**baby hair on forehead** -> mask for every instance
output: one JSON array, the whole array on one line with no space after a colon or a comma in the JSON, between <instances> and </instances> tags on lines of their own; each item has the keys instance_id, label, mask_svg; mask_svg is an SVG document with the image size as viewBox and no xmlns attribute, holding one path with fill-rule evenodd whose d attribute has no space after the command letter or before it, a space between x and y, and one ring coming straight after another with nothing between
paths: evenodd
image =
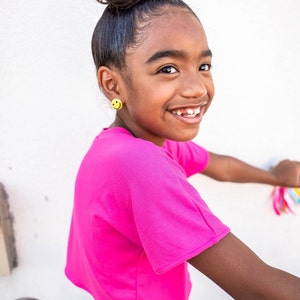
<instances>
[{"instance_id":1,"label":"baby hair on forehead","mask_svg":"<svg viewBox=\"0 0 300 300\"><path fill-rule=\"evenodd\" d=\"M108 6L116 8L120 10L124 10L129 8L133 6L142 0L95 0L98 2L102 4L107 4Z\"/></svg>"},{"instance_id":2,"label":"baby hair on forehead","mask_svg":"<svg viewBox=\"0 0 300 300\"><path fill-rule=\"evenodd\" d=\"M157 15L160 15L160 9L166 7L175 7L184 9L196 17L197 17L190 7L182 0L95 0L100 3L108 5L102 15L95 28L92 39L92 52L96 69L97 70L102 66L113 66L121 70L121 69L125 68L125 62L126 50L137 45L144 27L140 24L146 21Z\"/></svg>"}]
</instances>

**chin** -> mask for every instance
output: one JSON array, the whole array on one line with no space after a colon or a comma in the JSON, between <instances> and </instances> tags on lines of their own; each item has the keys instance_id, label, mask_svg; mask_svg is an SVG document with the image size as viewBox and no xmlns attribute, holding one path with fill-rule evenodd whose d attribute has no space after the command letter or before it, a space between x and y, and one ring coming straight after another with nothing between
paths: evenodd
<instances>
[{"instance_id":1,"label":"chin","mask_svg":"<svg viewBox=\"0 0 300 300\"><path fill-rule=\"evenodd\" d=\"M198 126L197 130L189 130L189 132L184 132L181 134L177 134L173 136L175 137L170 137L170 139L176 141L181 142L185 142L193 140L197 135L199 131L199 127Z\"/></svg>"}]
</instances>

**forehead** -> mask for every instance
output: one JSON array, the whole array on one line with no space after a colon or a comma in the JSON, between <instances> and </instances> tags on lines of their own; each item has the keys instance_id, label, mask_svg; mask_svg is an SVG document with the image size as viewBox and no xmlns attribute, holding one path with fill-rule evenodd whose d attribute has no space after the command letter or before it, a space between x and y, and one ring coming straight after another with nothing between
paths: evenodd
<instances>
[{"instance_id":1,"label":"forehead","mask_svg":"<svg viewBox=\"0 0 300 300\"><path fill-rule=\"evenodd\" d=\"M127 52L128 56L141 54L146 55L165 49L198 51L198 53L208 49L208 46L205 32L200 22L188 9L175 7L163 7L159 14L149 15L145 21L138 24L139 29L138 31L137 44L128 50Z\"/></svg>"}]
</instances>

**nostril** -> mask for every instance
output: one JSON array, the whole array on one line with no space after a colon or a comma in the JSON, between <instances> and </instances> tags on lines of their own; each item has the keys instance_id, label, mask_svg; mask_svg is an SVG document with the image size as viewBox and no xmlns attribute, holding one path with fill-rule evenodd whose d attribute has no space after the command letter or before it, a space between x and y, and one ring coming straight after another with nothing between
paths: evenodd
<instances>
[{"instance_id":1,"label":"nostril","mask_svg":"<svg viewBox=\"0 0 300 300\"><path fill-rule=\"evenodd\" d=\"M187 98L202 98L208 92L206 82L201 76L198 72L197 74L190 74L184 78L183 82L182 83L182 95Z\"/></svg>"}]
</instances>

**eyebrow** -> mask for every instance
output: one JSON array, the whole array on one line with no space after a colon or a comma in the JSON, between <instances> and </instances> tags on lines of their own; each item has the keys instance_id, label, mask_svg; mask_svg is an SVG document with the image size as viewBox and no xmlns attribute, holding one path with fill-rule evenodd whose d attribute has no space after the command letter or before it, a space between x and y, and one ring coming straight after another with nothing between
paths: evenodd
<instances>
[{"instance_id":1,"label":"eyebrow","mask_svg":"<svg viewBox=\"0 0 300 300\"><path fill-rule=\"evenodd\" d=\"M158 51L151 56L146 62L146 64L148 64L158 60L162 58L168 57L175 58L183 58L187 57L187 53L185 51L177 50L161 50L163 51ZM212 57L212 53L210 49L206 49L208 50L204 50L200 53L200 57Z\"/></svg>"}]
</instances>

